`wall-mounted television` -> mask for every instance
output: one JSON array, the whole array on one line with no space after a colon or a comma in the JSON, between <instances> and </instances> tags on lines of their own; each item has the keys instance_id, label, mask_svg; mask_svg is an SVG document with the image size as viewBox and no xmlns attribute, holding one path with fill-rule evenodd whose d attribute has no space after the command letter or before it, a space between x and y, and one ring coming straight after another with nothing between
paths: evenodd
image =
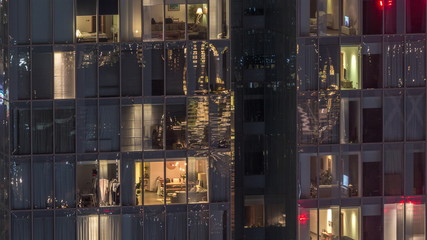
<instances>
[{"instance_id":1,"label":"wall-mounted television","mask_svg":"<svg viewBox=\"0 0 427 240\"><path fill-rule=\"evenodd\" d=\"M344 26L349 27L350 27L350 20L349 16L344 16Z\"/></svg>"}]
</instances>

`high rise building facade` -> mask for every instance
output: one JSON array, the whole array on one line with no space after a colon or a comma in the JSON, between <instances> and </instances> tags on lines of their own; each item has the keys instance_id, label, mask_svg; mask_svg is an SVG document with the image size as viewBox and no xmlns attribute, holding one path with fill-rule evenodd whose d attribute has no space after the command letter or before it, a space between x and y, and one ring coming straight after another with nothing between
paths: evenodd
<instances>
[{"instance_id":1,"label":"high rise building facade","mask_svg":"<svg viewBox=\"0 0 427 240\"><path fill-rule=\"evenodd\" d=\"M231 207L233 163L232 138L232 94L230 81L229 0L13 0L0 3L2 48L0 67L1 121L1 211L0 238L15 240L58 239L62 240L177 239L230 239L232 222Z\"/></svg>"},{"instance_id":2,"label":"high rise building facade","mask_svg":"<svg viewBox=\"0 0 427 240\"><path fill-rule=\"evenodd\" d=\"M373 0L325 1L300 1L298 13L297 65L298 173L298 239L426 239L425 220L426 153L426 1Z\"/></svg>"},{"instance_id":3,"label":"high rise building facade","mask_svg":"<svg viewBox=\"0 0 427 240\"><path fill-rule=\"evenodd\" d=\"M288 1L242 1L239 7L242 20L232 28L246 36L236 40L234 33L232 41L242 41L242 49L237 49L233 43L233 51L239 51L241 64L236 64L240 83L236 89L236 147L236 166L241 188L236 188L236 202L240 201L242 208L236 207L236 214L243 216L235 228L247 239L274 239L281 230L285 239L355 239L359 240L426 239L426 144L426 2L421 0L344 0L302 0ZM258 25L249 23L253 18L258 18ZM269 56L276 58L273 62L267 61ZM282 205L274 200L282 198ZM279 143L282 149L272 147ZM277 174L282 174L277 179L272 178ZM282 95L275 98L277 91ZM240 139L239 134L246 136Z\"/></svg>"}]
</instances>

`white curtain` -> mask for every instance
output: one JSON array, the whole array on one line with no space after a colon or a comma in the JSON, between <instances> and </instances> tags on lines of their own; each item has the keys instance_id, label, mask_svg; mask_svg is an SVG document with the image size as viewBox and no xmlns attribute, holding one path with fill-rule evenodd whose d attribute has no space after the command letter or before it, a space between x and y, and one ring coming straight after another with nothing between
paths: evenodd
<instances>
[{"instance_id":1,"label":"white curtain","mask_svg":"<svg viewBox=\"0 0 427 240\"><path fill-rule=\"evenodd\" d=\"M87 216L78 216L77 219L77 239L80 240L98 240L99 235L98 226L98 216L96 215L91 215Z\"/></svg>"},{"instance_id":2,"label":"white curtain","mask_svg":"<svg viewBox=\"0 0 427 240\"><path fill-rule=\"evenodd\" d=\"M120 215L101 215L100 218L100 239L103 240L121 240L121 226Z\"/></svg>"},{"instance_id":3,"label":"white curtain","mask_svg":"<svg viewBox=\"0 0 427 240\"><path fill-rule=\"evenodd\" d=\"M121 226L120 215L101 215L98 220L98 215L90 215L86 216L77 216L77 239L80 240L121 240Z\"/></svg>"}]
</instances>

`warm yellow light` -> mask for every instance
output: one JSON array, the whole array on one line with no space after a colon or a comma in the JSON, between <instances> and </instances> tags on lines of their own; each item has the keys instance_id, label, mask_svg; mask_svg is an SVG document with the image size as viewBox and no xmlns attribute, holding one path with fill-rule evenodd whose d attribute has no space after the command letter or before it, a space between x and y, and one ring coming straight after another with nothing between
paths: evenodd
<instances>
[{"instance_id":1,"label":"warm yellow light","mask_svg":"<svg viewBox=\"0 0 427 240\"><path fill-rule=\"evenodd\" d=\"M196 12L196 14L201 15L203 14L203 12L202 8L198 8Z\"/></svg>"}]
</instances>

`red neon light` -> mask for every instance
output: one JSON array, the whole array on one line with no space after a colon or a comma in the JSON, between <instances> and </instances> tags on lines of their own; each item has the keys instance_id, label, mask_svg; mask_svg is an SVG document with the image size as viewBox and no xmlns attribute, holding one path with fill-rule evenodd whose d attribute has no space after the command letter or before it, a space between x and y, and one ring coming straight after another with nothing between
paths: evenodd
<instances>
[{"instance_id":1,"label":"red neon light","mask_svg":"<svg viewBox=\"0 0 427 240\"><path fill-rule=\"evenodd\" d=\"M305 224L309 219L305 214L301 214L299 217L299 219L300 223Z\"/></svg>"},{"instance_id":2,"label":"red neon light","mask_svg":"<svg viewBox=\"0 0 427 240\"><path fill-rule=\"evenodd\" d=\"M393 5L393 0L379 0L378 3L378 4L382 9L387 3L387 7L388 5L389 7Z\"/></svg>"}]
</instances>

